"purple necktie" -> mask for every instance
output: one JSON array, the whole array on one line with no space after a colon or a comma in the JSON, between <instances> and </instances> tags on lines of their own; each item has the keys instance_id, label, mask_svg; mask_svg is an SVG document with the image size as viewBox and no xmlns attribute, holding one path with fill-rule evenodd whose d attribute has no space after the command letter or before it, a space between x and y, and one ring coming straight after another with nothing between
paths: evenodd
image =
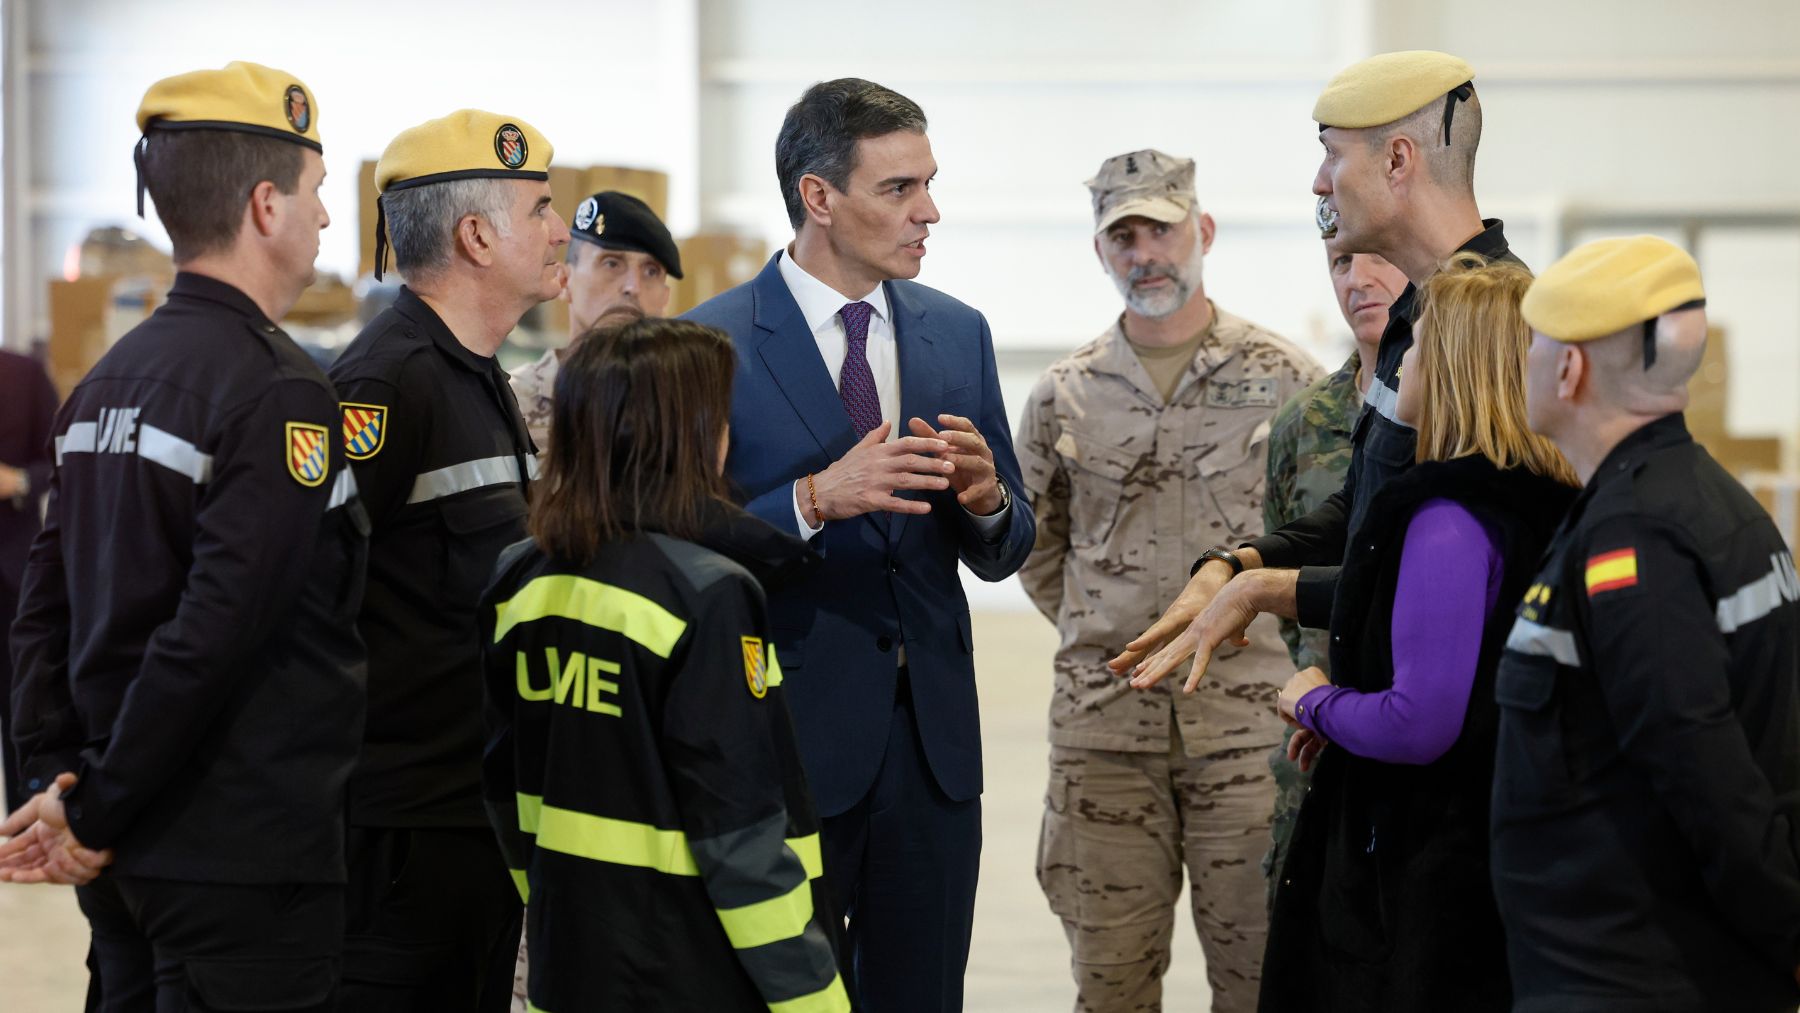
<instances>
[{"instance_id":1,"label":"purple necktie","mask_svg":"<svg viewBox=\"0 0 1800 1013\"><path fill-rule=\"evenodd\" d=\"M884 417L867 355L868 326L874 309L868 304L860 301L845 305L839 312L844 324L848 341L840 379L840 395L859 440L884 422Z\"/></svg>"}]
</instances>

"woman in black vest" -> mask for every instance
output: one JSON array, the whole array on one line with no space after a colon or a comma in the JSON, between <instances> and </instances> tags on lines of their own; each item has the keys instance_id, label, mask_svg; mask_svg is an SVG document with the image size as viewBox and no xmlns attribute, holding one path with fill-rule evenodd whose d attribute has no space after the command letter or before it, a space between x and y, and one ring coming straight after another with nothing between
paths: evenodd
<instances>
[{"instance_id":1,"label":"woman in black vest","mask_svg":"<svg viewBox=\"0 0 1800 1013\"><path fill-rule=\"evenodd\" d=\"M1554 446L1528 431L1522 385L1529 334L1518 306L1532 278L1520 268L1463 254L1419 290L1425 310L1402 368L1397 415L1418 430L1418 464L1380 490L1349 546L1334 601L1331 650L1333 684L1315 667L1297 674L1279 696L1282 716L1300 726L1290 749L1305 767L1317 763L1312 788L1303 805L1274 904L1260 999L1261 1011L1464 1012L1510 1008L1507 963L1488 873L1488 814L1497 716L1492 679L1515 608L1578 482Z\"/></svg>"}]
</instances>

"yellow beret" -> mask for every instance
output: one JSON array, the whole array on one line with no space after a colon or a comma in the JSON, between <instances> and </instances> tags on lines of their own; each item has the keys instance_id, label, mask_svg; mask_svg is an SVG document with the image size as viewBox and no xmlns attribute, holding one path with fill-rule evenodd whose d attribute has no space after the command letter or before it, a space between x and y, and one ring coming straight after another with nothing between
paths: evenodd
<instances>
[{"instance_id":1,"label":"yellow beret","mask_svg":"<svg viewBox=\"0 0 1800 1013\"><path fill-rule=\"evenodd\" d=\"M155 82L147 91L137 112L137 124L143 133L156 129L210 129L240 131L289 140L322 152L317 125L318 109L309 90L289 73L252 63L236 61L221 69L190 72Z\"/></svg>"},{"instance_id":2,"label":"yellow beret","mask_svg":"<svg viewBox=\"0 0 1800 1013\"><path fill-rule=\"evenodd\" d=\"M375 181L379 192L455 179L480 178L515 178L546 181L553 147L545 137L523 120L480 110L464 109L407 129L391 141L377 163Z\"/></svg>"},{"instance_id":3,"label":"yellow beret","mask_svg":"<svg viewBox=\"0 0 1800 1013\"><path fill-rule=\"evenodd\" d=\"M1471 82L1475 76L1473 68L1463 60L1442 52L1419 50L1380 54L1359 62L1343 70L1327 84L1314 105L1313 117L1322 129L1326 127L1357 129L1379 126L1399 120Z\"/></svg>"},{"instance_id":4,"label":"yellow beret","mask_svg":"<svg viewBox=\"0 0 1800 1013\"><path fill-rule=\"evenodd\" d=\"M1655 236L1641 235L1588 242L1564 256L1537 277L1522 300L1522 313L1530 328L1559 341L1571 343L1588 341L1612 335L1676 309L1705 300L1699 267L1689 254L1676 245Z\"/></svg>"}]
</instances>

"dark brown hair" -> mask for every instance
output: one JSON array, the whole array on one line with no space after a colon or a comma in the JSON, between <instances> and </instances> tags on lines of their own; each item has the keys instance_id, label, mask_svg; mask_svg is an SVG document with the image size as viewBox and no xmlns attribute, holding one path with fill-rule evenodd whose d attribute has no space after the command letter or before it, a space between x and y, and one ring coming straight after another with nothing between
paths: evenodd
<instances>
[{"instance_id":1,"label":"dark brown hair","mask_svg":"<svg viewBox=\"0 0 1800 1013\"><path fill-rule=\"evenodd\" d=\"M728 425L735 358L730 338L721 331L689 321L649 318L620 324L611 321L584 334L562 366L555 382L547 466L530 510L528 530L545 554L586 564L604 544L648 528L690 540L698 535L709 503L726 499L726 485L717 468L720 440Z\"/></svg>"},{"instance_id":2,"label":"dark brown hair","mask_svg":"<svg viewBox=\"0 0 1800 1013\"><path fill-rule=\"evenodd\" d=\"M242 227L246 206L256 185L269 180L284 196L296 193L304 166L304 148L296 143L234 130L195 129L191 130L151 130L145 152L144 183L173 245L173 260L178 264L230 248Z\"/></svg>"}]
</instances>

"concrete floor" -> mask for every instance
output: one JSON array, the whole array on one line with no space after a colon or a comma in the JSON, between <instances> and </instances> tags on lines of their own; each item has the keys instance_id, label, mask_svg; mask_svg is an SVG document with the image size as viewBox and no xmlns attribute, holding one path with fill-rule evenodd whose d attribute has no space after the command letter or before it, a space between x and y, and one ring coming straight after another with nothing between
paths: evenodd
<instances>
[{"instance_id":1,"label":"concrete floor","mask_svg":"<svg viewBox=\"0 0 1800 1013\"><path fill-rule=\"evenodd\" d=\"M1034 861L1046 768L1045 714L1055 637L1052 627L1033 612L977 613L975 625L988 784L984 799L984 848L973 945L966 985L966 1009L977 1012L1068 1010L1074 1004L1061 923L1049 911L1035 880ZM69 889L53 887L0 886L0 1008L12 1013L61 1013L80 1010L85 988L86 927ZM1183 905L1178 917L1173 966L1165 981L1165 1009L1173 1013L1205 1011L1211 1004L1201 954Z\"/></svg>"}]
</instances>

